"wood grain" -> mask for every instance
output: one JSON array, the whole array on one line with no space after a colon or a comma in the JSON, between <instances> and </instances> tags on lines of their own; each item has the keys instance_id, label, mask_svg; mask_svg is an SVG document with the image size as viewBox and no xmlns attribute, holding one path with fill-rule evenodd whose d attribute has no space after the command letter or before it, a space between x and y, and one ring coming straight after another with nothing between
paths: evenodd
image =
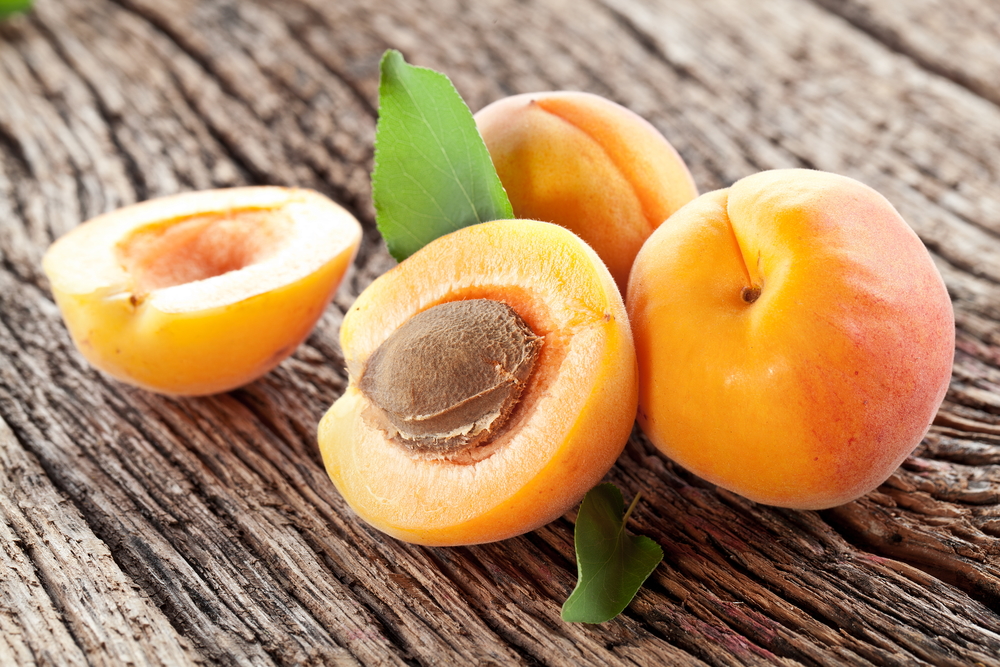
<instances>
[{"instance_id":1,"label":"wood grain","mask_svg":"<svg viewBox=\"0 0 1000 667\"><path fill-rule=\"evenodd\" d=\"M705 665L998 665L1000 653L1000 232L1000 6L969 0L774 0L762 4L733 0L379 0L286 0L38 0L33 11L0 24L0 665L377 665L388 664ZM958 329L955 371L946 402L923 444L880 489L853 503L821 513L757 506L688 474L655 451L637 430L609 478L628 496L644 492L632 526L660 542L667 557L630 607L614 622L593 626L562 623L558 609L574 585L573 513L531 534L496 544L451 549L415 547L385 537L356 518L325 477L315 442L315 423L346 385L337 334L343 313L363 287L392 264L374 228L370 188L379 56L393 46L412 62L447 72L474 111L508 93L577 88L608 96L649 119L679 149L703 192L762 169L802 166L844 173L881 190L927 243L954 299ZM203 399L170 399L126 387L92 370L72 348L39 266L49 242L89 217L131 202L185 190L264 183L313 187L347 206L365 224L365 243L345 284L309 339L276 371L237 392Z\"/></svg>"}]
</instances>

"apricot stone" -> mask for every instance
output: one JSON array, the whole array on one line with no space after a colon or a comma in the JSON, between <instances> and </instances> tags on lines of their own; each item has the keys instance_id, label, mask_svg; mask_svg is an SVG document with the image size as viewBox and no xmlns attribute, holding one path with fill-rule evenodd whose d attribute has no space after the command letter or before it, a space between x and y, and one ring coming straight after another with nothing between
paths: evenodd
<instances>
[{"instance_id":1,"label":"apricot stone","mask_svg":"<svg viewBox=\"0 0 1000 667\"><path fill-rule=\"evenodd\" d=\"M358 385L360 390L387 419L396 431L391 437L397 442L414 450L437 454L453 453L483 443L502 427L516 403L533 368L542 340L536 336L511 307L501 302L487 299L474 299L439 304L417 314L389 336L368 359Z\"/></svg>"},{"instance_id":2,"label":"apricot stone","mask_svg":"<svg viewBox=\"0 0 1000 667\"><path fill-rule=\"evenodd\" d=\"M728 189L707 193L680 210L648 239L635 261L627 297L640 367L639 424L653 443L679 464L715 484L762 503L793 508L822 509L848 502L879 486L915 448L928 429L949 385L955 342L953 311L944 283L924 245L884 197L858 181L828 173L796 169L764 172L742 179Z\"/></svg>"},{"instance_id":3,"label":"apricot stone","mask_svg":"<svg viewBox=\"0 0 1000 667\"><path fill-rule=\"evenodd\" d=\"M481 109L474 117L517 217L552 222L572 230L592 246L607 265L623 295L631 265L644 240L674 211L698 195L687 167L670 143L650 123L626 108L595 94L568 91L524 94L501 99Z\"/></svg>"},{"instance_id":4,"label":"apricot stone","mask_svg":"<svg viewBox=\"0 0 1000 667\"><path fill-rule=\"evenodd\" d=\"M169 395L198 395L222 392L250 382L276 366L308 335L338 286L360 243L361 226L347 211L320 194L307 190L270 187L252 187L186 193L140 203L93 218L61 237L48 250L42 262L54 296L76 346L93 366L124 382Z\"/></svg>"},{"instance_id":5,"label":"apricot stone","mask_svg":"<svg viewBox=\"0 0 1000 667\"><path fill-rule=\"evenodd\" d=\"M347 312L341 328L341 345L349 372L349 385L320 422L318 440L327 471L344 498L364 520L398 539L429 545L457 545L495 541L530 531L562 515L605 475L623 449L634 422L638 388L634 349L622 298L604 264L588 245L567 229L539 221L505 220L470 226L437 239L374 281ZM420 442L422 435L413 416L430 416L432 443ZM383 374L391 367L399 387L379 386L393 381L369 380L369 373Z\"/></svg>"}]
</instances>

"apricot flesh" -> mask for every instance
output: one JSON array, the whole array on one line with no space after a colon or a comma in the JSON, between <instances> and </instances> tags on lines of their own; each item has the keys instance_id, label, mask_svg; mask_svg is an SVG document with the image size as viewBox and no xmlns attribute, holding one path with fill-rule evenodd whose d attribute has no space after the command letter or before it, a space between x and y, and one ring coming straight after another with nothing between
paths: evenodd
<instances>
[{"instance_id":1,"label":"apricot flesh","mask_svg":"<svg viewBox=\"0 0 1000 667\"><path fill-rule=\"evenodd\" d=\"M653 443L680 465L715 484L762 503L800 509L824 509L851 501L880 485L914 449L929 428L949 384L954 350L954 317L946 288L926 248L887 200L867 186L846 177L810 170L777 170L746 177L728 189L707 193L684 207L650 237L635 261L627 298L640 368L639 424Z\"/></svg>"},{"instance_id":2,"label":"apricot flesh","mask_svg":"<svg viewBox=\"0 0 1000 667\"><path fill-rule=\"evenodd\" d=\"M624 295L631 265L644 240L673 212L698 195L686 164L663 135L639 115L605 98L589 93L565 91L516 95L493 102L475 114L475 120L517 217L553 222L574 231L598 252Z\"/></svg>"},{"instance_id":3,"label":"apricot flesh","mask_svg":"<svg viewBox=\"0 0 1000 667\"><path fill-rule=\"evenodd\" d=\"M464 545L499 540L530 531L562 515L606 474L624 447L634 422L637 394L637 378L632 338L622 299L607 269L591 248L567 229L538 221L504 220L467 227L437 239L373 282L358 298L345 317L341 330L341 344L351 379L347 388L322 419L318 435L320 449L331 480L356 513L375 527L401 540L428 545ZM440 304L477 298L501 302L513 309L542 343L522 393L502 429L483 444L448 457L422 455L398 444L371 414L371 403L357 385L371 356L393 333L416 315Z\"/></svg>"},{"instance_id":4,"label":"apricot flesh","mask_svg":"<svg viewBox=\"0 0 1000 667\"><path fill-rule=\"evenodd\" d=\"M47 251L42 264L74 344L92 365L123 382L170 395L205 395L230 390L260 377L286 358L309 333L338 286L360 243L361 226L348 212L324 196L308 190L271 187L252 187L186 193L125 207L89 220L56 241Z\"/></svg>"}]
</instances>

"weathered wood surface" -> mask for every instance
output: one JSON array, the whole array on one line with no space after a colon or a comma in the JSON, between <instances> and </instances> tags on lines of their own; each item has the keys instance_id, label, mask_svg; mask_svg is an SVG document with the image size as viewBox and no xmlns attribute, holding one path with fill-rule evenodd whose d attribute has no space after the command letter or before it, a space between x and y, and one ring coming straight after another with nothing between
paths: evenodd
<instances>
[{"instance_id":1,"label":"weathered wood surface","mask_svg":"<svg viewBox=\"0 0 1000 667\"><path fill-rule=\"evenodd\" d=\"M521 0L336 0L39 0L33 13L0 24L0 665L645 664L1000 665L1000 48L1000 4L974 0ZM369 188L379 56L387 46L449 74L474 110L507 93L566 88L596 91L629 106L659 127L687 160L703 192L764 168L806 166L853 175L885 193L929 245L954 297L959 337L952 388L928 438L884 486L860 500L826 512L787 511L755 505L688 476L635 436L609 478L630 494L645 492L633 525L662 543L667 558L622 618L597 627L561 623L558 609L575 582L571 515L525 537L491 545L450 549L413 547L385 537L358 521L326 479L314 441L316 421L345 386L336 334L342 313L368 281L391 265L373 227ZM168 399L123 386L90 369L73 350L48 291L39 260L49 242L84 219L120 205L178 191L251 183L316 187L350 208L366 224L366 242L349 279L309 340L276 371L240 391L205 399Z\"/></svg>"}]
</instances>

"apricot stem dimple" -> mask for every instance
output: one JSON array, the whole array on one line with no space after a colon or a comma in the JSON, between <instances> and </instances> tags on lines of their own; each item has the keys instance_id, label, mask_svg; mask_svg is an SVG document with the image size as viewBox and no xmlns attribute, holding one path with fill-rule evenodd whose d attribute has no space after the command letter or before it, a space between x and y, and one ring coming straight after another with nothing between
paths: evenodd
<instances>
[{"instance_id":1,"label":"apricot stem dimple","mask_svg":"<svg viewBox=\"0 0 1000 667\"><path fill-rule=\"evenodd\" d=\"M761 288L753 285L742 288L741 297L745 303L752 304L757 301L761 293Z\"/></svg>"},{"instance_id":2,"label":"apricot stem dimple","mask_svg":"<svg viewBox=\"0 0 1000 667\"><path fill-rule=\"evenodd\" d=\"M489 299L471 299L440 304L417 314L401 326L380 345L366 362L358 387L372 405L376 419L392 441L415 453L447 456L484 444L499 433L516 405L534 366L542 341L509 305Z\"/></svg>"}]
</instances>

